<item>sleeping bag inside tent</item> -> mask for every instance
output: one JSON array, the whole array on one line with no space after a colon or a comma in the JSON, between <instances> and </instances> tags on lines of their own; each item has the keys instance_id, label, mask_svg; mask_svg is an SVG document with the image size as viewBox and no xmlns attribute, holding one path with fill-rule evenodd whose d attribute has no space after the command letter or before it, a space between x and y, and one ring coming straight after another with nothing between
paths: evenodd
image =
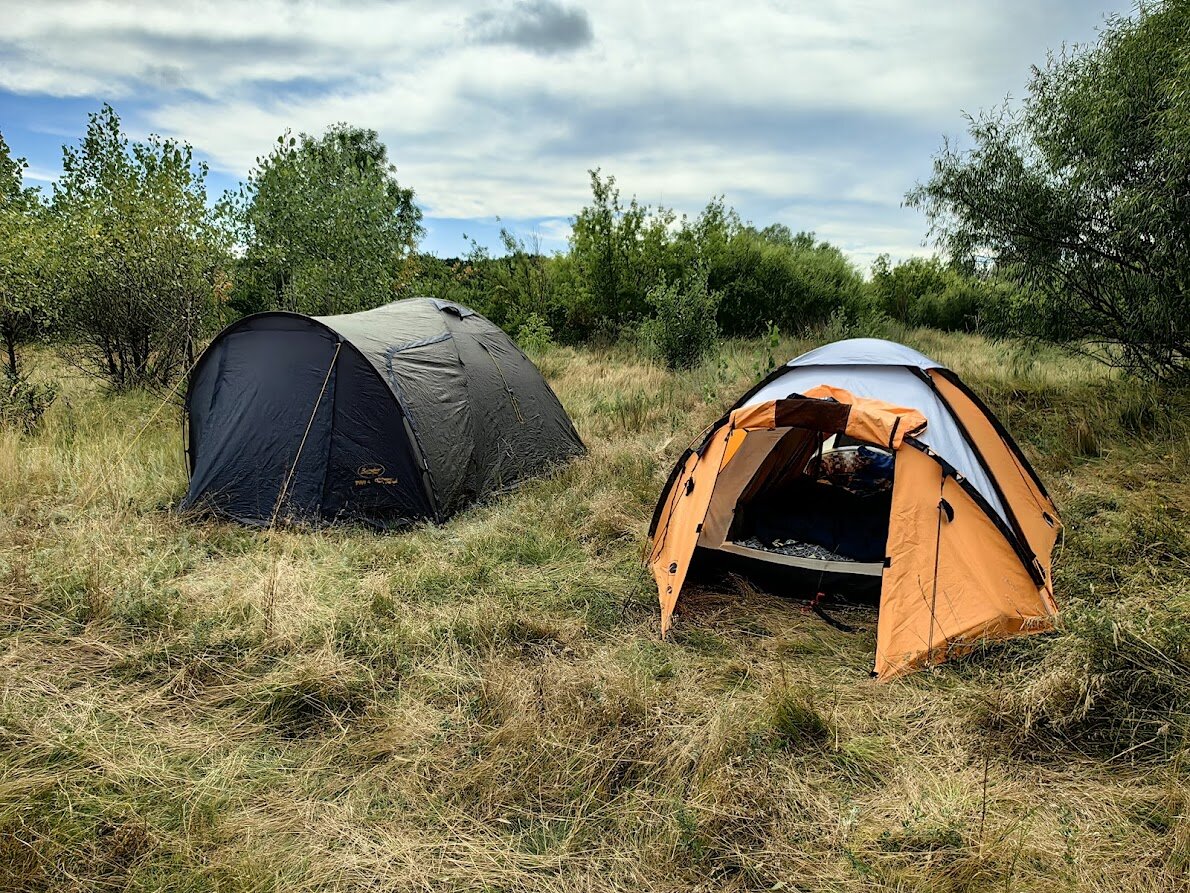
<instances>
[{"instance_id":1,"label":"sleeping bag inside tent","mask_svg":"<svg viewBox=\"0 0 1190 893\"><path fill-rule=\"evenodd\" d=\"M357 521L388 528L423 521L442 521L480 497L510 486L585 451L563 407L538 370L501 329L470 309L445 301L416 297L355 314L315 317L286 312L263 312L234 322L213 340L191 373L184 411L190 483L181 508L207 511L246 523Z\"/></svg>"},{"instance_id":2,"label":"sleeping bag inside tent","mask_svg":"<svg viewBox=\"0 0 1190 893\"><path fill-rule=\"evenodd\" d=\"M969 650L978 640L1051 630L1057 613L1051 578L1051 555L1060 530L1059 516L1041 481L1009 434L973 392L951 371L908 347L877 339L853 339L824 346L795 359L760 382L681 456L660 497L650 531L654 543L648 561L658 586L663 634L667 631L694 558L715 558L780 583L789 593L812 599L820 592L871 593L878 599L876 674L885 679Z\"/></svg>"}]
</instances>

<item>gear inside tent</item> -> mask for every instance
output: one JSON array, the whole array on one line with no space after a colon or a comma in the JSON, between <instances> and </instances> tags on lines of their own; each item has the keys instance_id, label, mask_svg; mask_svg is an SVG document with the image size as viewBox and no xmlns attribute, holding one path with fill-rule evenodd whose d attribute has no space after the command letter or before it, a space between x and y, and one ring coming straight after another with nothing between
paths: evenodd
<instances>
[{"instance_id":1,"label":"gear inside tent","mask_svg":"<svg viewBox=\"0 0 1190 893\"><path fill-rule=\"evenodd\" d=\"M759 383L680 457L658 502L649 534L654 538L648 561L658 586L663 633L669 629L692 563L698 558L777 581L789 593L812 598L822 591L873 595L879 602L875 672L886 679L966 651L980 640L1051 630L1057 613L1051 578L1051 556L1061 526L1055 506L1019 447L978 397L953 372L906 346L877 339L853 339L827 345L796 358Z\"/></svg>"},{"instance_id":2,"label":"gear inside tent","mask_svg":"<svg viewBox=\"0 0 1190 893\"><path fill-rule=\"evenodd\" d=\"M474 501L584 452L584 447L562 405L535 366L498 327L468 308L435 299L413 298L354 314L320 317L284 312L258 313L235 322L216 337L193 368L185 404L186 436L190 481L182 508L213 512L245 523L358 521L386 528L424 521L442 521Z\"/></svg>"}]
</instances>

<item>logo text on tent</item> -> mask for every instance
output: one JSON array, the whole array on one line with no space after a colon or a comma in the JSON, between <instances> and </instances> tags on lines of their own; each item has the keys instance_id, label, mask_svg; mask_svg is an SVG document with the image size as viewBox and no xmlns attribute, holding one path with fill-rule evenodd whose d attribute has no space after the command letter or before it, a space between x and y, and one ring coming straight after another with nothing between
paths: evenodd
<instances>
[{"instance_id":1,"label":"logo text on tent","mask_svg":"<svg viewBox=\"0 0 1190 893\"><path fill-rule=\"evenodd\" d=\"M385 467L377 464L366 464L361 466L357 470L357 478L354 485L358 487L370 485L374 483L378 484L389 485L398 483L397 477L384 477Z\"/></svg>"}]
</instances>

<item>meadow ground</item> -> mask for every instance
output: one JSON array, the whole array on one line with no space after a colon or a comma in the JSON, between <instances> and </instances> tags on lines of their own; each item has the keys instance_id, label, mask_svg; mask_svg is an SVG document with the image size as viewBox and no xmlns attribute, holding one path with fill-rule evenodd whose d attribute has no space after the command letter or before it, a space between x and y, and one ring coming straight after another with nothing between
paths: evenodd
<instances>
[{"instance_id":1,"label":"meadow ground","mask_svg":"<svg viewBox=\"0 0 1190 893\"><path fill-rule=\"evenodd\" d=\"M263 532L171 514L186 485L176 411L164 412L129 451L128 443L158 404L153 395L108 396L56 366L65 388L37 435L0 434L0 890L188 891L413 890L1185 890L1190 882L1190 506L1188 398L1119 380L1092 364L1010 343L913 330L900 337L956 369L999 413L1047 482L1067 524L1056 572L1063 632L984 649L969 659L885 685L871 681L874 615L848 614L861 633L840 633L792 602L737 584L690 590L674 633L660 639L654 588L641 563L651 509L675 455L770 365L812 346L812 340L731 343L700 369L674 375L626 350L552 350L537 358L590 446L590 456L439 527L381 536L362 529Z\"/></svg>"}]
</instances>

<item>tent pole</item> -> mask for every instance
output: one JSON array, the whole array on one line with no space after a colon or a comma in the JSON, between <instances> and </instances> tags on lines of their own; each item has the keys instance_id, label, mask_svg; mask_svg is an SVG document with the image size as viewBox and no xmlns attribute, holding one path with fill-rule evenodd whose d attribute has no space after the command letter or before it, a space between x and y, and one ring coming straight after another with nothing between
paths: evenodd
<instances>
[{"instance_id":1,"label":"tent pole","mask_svg":"<svg viewBox=\"0 0 1190 893\"><path fill-rule=\"evenodd\" d=\"M302 452L323 397L328 386L330 377L342 347L342 341L339 341L323 381L321 389L312 411L288 474L279 493L269 525L269 530L274 527L283 501L294 474Z\"/></svg>"}]
</instances>

